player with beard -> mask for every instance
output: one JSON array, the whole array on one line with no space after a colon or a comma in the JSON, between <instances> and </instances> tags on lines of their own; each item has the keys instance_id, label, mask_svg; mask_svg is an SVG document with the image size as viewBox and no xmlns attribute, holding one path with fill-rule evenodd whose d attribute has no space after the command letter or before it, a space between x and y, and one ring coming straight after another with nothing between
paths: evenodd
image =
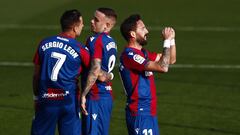
<instances>
[{"instance_id":1,"label":"player with beard","mask_svg":"<svg viewBox=\"0 0 240 135\"><path fill-rule=\"evenodd\" d=\"M129 135L159 135L159 131L157 117L157 103L156 88L154 80L153 72L157 72L164 73L168 71L169 64L174 64L176 60L175 36L175 32L172 27L167 27L163 29L162 34L164 41L163 49L163 53L154 53L150 52L142 47L147 44L147 39L148 31L143 22L139 14L129 16L126 20L124 20L120 27L122 35L127 41L127 45L123 51L120 58L120 65L119 69L121 77L125 90L127 96L126 117L127 126Z\"/></svg>"}]
</instances>

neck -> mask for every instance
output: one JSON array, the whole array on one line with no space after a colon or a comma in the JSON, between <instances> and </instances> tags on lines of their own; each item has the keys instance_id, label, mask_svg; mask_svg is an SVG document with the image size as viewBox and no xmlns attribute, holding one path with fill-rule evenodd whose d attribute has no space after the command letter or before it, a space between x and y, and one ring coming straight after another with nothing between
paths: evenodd
<instances>
[{"instance_id":1,"label":"neck","mask_svg":"<svg viewBox=\"0 0 240 135\"><path fill-rule=\"evenodd\" d=\"M110 29L106 29L102 32L106 33L110 33Z\"/></svg>"},{"instance_id":2,"label":"neck","mask_svg":"<svg viewBox=\"0 0 240 135\"><path fill-rule=\"evenodd\" d=\"M142 49L142 45L141 45L137 42L134 40L129 39L131 40L128 42L128 47L134 48L140 50Z\"/></svg>"},{"instance_id":3,"label":"neck","mask_svg":"<svg viewBox=\"0 0 240 135\"><path fill-rule=\"evenodd\" d=\"M76 36L75 32L71 31L67 31L63 32L60 34L69 38L76 38Z\"/></svg>"}]
</instances>

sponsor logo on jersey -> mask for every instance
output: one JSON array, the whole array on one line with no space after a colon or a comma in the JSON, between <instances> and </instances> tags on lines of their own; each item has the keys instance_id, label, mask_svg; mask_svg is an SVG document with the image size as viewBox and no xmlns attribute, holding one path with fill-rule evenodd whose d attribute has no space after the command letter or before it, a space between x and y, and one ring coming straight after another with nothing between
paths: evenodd
<instances>
[{"instance_id":1,"label":"sponsor logo on jersey","mask_svg":"<svg viewBox=\"0 0 240 135\"><path fill-rule=\"evenodd\" d=\"M63 100L65 96L68 96L70 94L69 91L65 91L61 89L58 89L48 88L47 93L44 93L42 97L43 98L53 100Z\"/></svg>"},{"instance_id":2,"label":"sponsor logo on jersey","mask_svg":"<svg viewBox=\"0 0 240 135\"><path fill-rule=\"evenodd\" d=\"M84 48L89 51L88 47L85 46Z\"/></svg>"},{"instance_id":3,"label":"sponsor logo on jersey","mask_svg":"<svg viewBox=\"0 0 240 135\"><path fill-rule=\"evenodd\" d=\"M121 62L119 66L121 71L125 68L124 67Z\"/></svg>"},{"instance_id":4,"label":"sponsor logo on jersey","mask_svg":"<svg viewBox=\"0 0 240 135\"><path fill-rule=\"evenodd\" d=\"M97 114L93 113L95 114L92 114L93 119L96 120L97 116Z\"/></svg>"},{"instance_id":5,"label":"sponsor logo on jersey","mask_svg":"<svg viewBox=\"0 0 240 135\"><path fill-rule=\"evenodd\" d=\"M90 41L92 42L95 38L96 37L90 37Z\"/></svg>"},{"instance_id":6,"label":"sponsor logo on jersey","mask_svg":"<svg viewBox=\"0 0 240 135\"><path fill-rule=\"evenodd\" d=\"M136 128L135 131L138 135L139 132L139 128Z\"/></svg>"},{"instance_id":7,"label":"sponsor logo on jersey","mask_svg":"<svg viewBox=\"0 0 240 135\"><path fill-rule=\"evenodd\" d=\"M145 58L137 54L136 53L133 57L134 61L135 61L140 64L142 64L145 60Z\"/></svg>"},{"instance_id":8,"label":"sponsor logo on jersey","mask_svg":"<svg viewBox=\"0 0 240 135\"><path fill-rule=\"evenodd\" d=\"M110 86L105 86L105 89L110 91L111 89L112 91L112 87Z\"/></svg>"}]
</instances>

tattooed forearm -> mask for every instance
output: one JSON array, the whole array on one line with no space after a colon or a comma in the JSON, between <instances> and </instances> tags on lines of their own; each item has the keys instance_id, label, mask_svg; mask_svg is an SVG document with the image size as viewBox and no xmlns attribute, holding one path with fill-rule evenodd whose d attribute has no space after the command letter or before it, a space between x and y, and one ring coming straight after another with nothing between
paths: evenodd
<instances>
[{"instance_id":1,"label":"tattooed forearm","mask_svg":"<svg viewBox=\"0 0 240 135\"><path fill-rule=\"evenodd\" d=\"M93 86L97 79L99 74L100 74L101 66L101 60L97 59L94 59L91 64L91 68L89 72L89 76L88 74L86 85L82 94L82 96L86 96L90 90L92 86Z\"/></svg>"},{"instance_id":2,"label":"tattooed forearm","mask_svg":"<svg viewBox=\"0 0 240 135\"><path fill-rule=\"evenodd\" d=\"M163 54L158 64L167 71L169 66L170 56L170 48L163 48Z\"/></svg>"},{"instance_id":3,"label":"tattooed forearm","mask_svg":"<svg viewBox=\"0 0 240 135\"><path fill-rule=\"evenodd\" d=\"M100 74L98 78L99 81L106 82L111 80L112 78L111 74L102 70L101 69Z\"/></svg>"}]
</instances>

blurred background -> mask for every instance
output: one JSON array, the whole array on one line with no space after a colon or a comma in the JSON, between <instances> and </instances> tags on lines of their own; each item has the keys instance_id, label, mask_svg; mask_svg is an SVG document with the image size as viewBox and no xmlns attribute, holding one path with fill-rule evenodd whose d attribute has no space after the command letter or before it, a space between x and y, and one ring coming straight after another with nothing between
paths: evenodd
<instances>
[{"instance_id":1,"label":"blurred background","mask_svg":"<svg viewBox=\"0 0 240 135\"><path fill-rule=\"evenodd\" d=\"M140 14L150 32L146 48L152 51L162 52L162 44L161 31L164 26L172 26L176 31L177 55L177 63L165 74L155 74L156 79L158 102L158 116L161 135L240 135L240 54L238 49L240 49L240 0L200 0L196 1L190 0L173 0L169 1L155 0L149 0L145 1L137 0L123 0L119 1L109 0L43 0L39 1L23 0L19 1L15 0L10 0L6 1L2 0L0 4L0 92L0 135L25 135L30 134L31 121L34 114L32 96L32 74L33 70L32 59L38 44L44 37L55 35L60 32L59 18L65 10L72 9L78 9L83 15L85 26L81 36L77 40L85 44L85 39L91 34L90 29L90 21L96 9L100 7L109 7L115 9L118 15L118 20L117 25L111 33L118 45L118 54L119 56L126 43L120 34L119 27L123 19L134 13ZM124 110L126 98L123 89L118 73L118 66L114 70L115 77L113 83L113 91L115 99L111 122L110 135L127 135Z\"/></svg>"}]
</instances>

